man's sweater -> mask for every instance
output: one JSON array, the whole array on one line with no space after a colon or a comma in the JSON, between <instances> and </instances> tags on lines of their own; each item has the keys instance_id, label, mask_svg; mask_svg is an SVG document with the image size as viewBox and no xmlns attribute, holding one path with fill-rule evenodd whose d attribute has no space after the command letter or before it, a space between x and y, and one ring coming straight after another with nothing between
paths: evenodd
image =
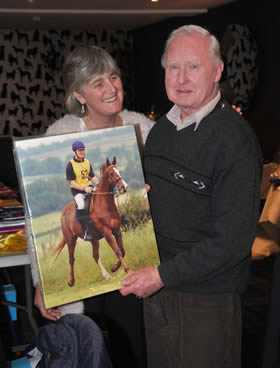
<instances>
[{"instance_id":1,"label":"man's sweater","mask_svg":"<svg viewBox=\"0 0 280 368\"><path fill-rule=\"evenodd\" d=\"M162 263L159 267L159 272L165 287L185 292L206 293L241 293L247 285L250 263L250 250L254 239L257 221L259 216L259 187L262 169L262 157L256 137L248 123L222 99L212 112L201 121L198 129L194 130L195 124L178 131L175 126L165 117L161 118L152 129L148 137L144 152L144 167L146 175L146 182L151 185L150 200L152 214Z\"/></svg>"}]
</instances>

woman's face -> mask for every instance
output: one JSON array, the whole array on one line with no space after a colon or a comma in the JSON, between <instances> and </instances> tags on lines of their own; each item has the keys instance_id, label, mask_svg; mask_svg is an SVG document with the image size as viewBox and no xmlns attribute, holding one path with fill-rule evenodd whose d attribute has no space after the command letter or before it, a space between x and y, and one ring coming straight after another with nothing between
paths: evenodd
<instances>
[{"instance_id":1,"label":"woman's face","mask_svg":"<svg viewBox=\"0 0 280 368\"><path fill-rule=\"evenodd\" d=\"M93 119L106 117L110 118L115 115L119 113L122 109L123 101L123 89L121 80L119 76L116 74L103 73L105 74L95 76L86 84L84 86L81 93L73 92L73 95L78 99L81 104L86 104L89 114Z\"/></svg>"}]
</instances>

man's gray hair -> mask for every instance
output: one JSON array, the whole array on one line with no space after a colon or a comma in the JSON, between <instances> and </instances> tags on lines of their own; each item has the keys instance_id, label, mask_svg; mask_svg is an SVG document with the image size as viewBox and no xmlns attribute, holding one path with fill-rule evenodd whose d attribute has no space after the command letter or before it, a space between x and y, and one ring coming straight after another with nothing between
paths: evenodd
<instances>
[{"instance_id":1,"label":"man's gray hair","mask_svg":"<svg viewBox=\"0 0 280 368\"><path fill-rule=\"evenodd\" d=\"M167 40L165 46L164 52L161 59L161 63L164 69L166 65L166 55L168 48L170 44L175 38L186 35L194 33L199 33L206 37L208 37L210 41L209 44L209 50L211 53L213 57L214 62L218 65L222 60L221 54L220 51L220 45L218 41L215 36L210 33L209 31L202 27L195 25L184 25L173 31L172 31Z\"/></svg>"}]
</instances>

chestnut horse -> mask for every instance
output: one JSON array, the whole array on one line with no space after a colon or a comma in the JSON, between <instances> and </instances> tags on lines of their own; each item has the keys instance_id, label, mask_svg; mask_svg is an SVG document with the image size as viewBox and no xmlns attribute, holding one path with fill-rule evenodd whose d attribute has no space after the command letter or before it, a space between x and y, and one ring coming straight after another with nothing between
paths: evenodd
<instances>
[{"instance_id":1,"label":"chestnut horse","mask_svg":"<svg viewBox=\"0 0 280 368\"><path fill-rule=\"evenodd\" d=\"M90 218L91 222L89 226L93 239L91 240L93 252L93 258L99 267L103 277L107 280L111 278L109 274L103 266L99 256L99 240L104 237L114 252L118 260L111 268L111 271L114 272L122 265L125 271L128 272L128 268L124 260L125 251L123 245L122 236L120 227L121 223L121 217L118 209L115 203L114 194L122 194L126 192L128 187L127 183L122 179L120 171L116 166L116 157L114 157L111 164L107 157L105 164L102 165L100 174L101 174L98 187L94 195L94 201L91 197L90 214ZM75 282L74 271L74 264L75 260L74 255L76 243L78 237L83 238L83 233L80 225L75 218L75 209L76 205L74 201L67 204L63 209L61 219L61 223L63 238L57 247L54 252L55 260L67 243L68 248L70 269L70 277L68 284L71 288Z\"/></svg>"}]
</instances>

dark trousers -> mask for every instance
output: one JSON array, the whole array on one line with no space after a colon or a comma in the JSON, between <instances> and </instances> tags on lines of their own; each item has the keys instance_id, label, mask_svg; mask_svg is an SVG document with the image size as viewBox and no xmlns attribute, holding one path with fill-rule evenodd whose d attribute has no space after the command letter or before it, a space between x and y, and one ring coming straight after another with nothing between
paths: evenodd
<instances>
[{"instance_id":1,"label":"dark trousers","mask_svg":"<svg viewBox=\"0 0 280 368\"><path fill-rule=\"evenodd\" d=\"M239 368L241 364L241 315L240 296L229 294L190 294L163 290L152 297L144 299L144 313L148 360L148 368L215 368Z\"/></svg>"},{"instance_id":2,"label":"dark trousers","mask_svg":"<svg viewBox=\"0 0 280 368\"><path fill-rule=\"evenodd\" d=\"M115 291L90 298L84 300L85 304L85 314L91 317L99 326L104 331L108 333L105 337L114 368L122 368L126 367L137 368L146 368L146 347L144 326L143 313L143 306L142 299L137 299L134 295L122 296L119 291Z\"/></svg>"},{"instance_id":3,"label":"dark trousers","mask_svg":"<svg viewBox=\"0 0 280 368\"><path fill-rule=\"evenodd\" d=\"M273 274L271 296L269 307L264 345L262 368L280 368L280 256L276 256L274 259Z\"/></svg>"}]
</instances>

